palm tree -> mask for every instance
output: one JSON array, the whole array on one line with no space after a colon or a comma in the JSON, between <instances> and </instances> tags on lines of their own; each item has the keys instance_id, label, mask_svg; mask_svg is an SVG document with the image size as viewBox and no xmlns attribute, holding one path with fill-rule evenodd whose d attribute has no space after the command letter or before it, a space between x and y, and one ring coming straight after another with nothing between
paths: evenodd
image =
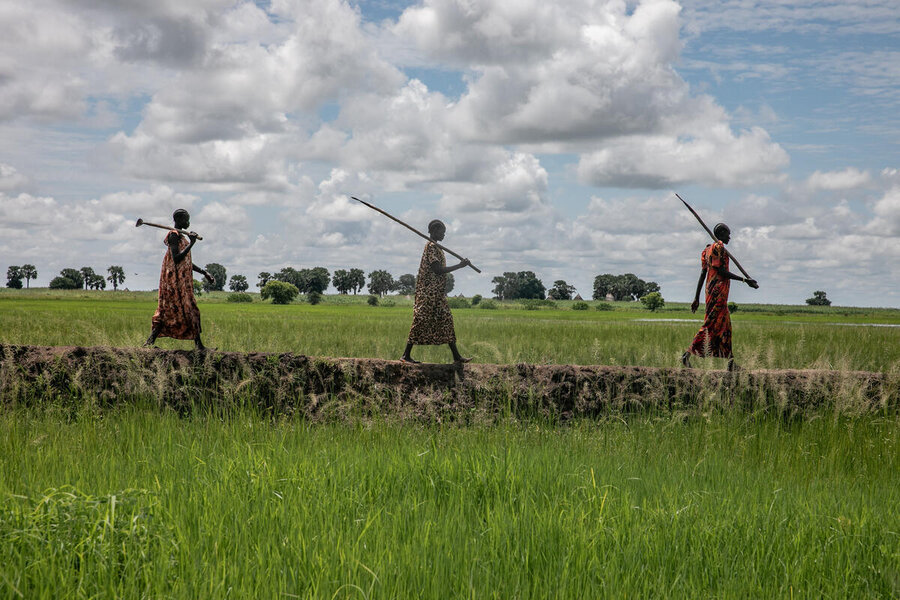
<instances>
[{"instance_id":1,"label":"palm tree","mask_svg":"<svg viewBox=\"0 0 900 600\"><path fill-rule=\"evenodd\" d=\"M110 274L106 279L111 282L115 292L117 289L118 285L125 281L125 275L123 267L115 265L108 267L108 273Z\"/></svg>"},{"instance_id":2,"label":"palm tree","mask_svg":"<svg viewBox=\"0 0 900 600\"><path fill-rule=\"evenodd\" d=\"M24 264L20 269L20 276L26 279L26 288L30 287L30 279L35 278L39 275L34 265L28 264Z\"/></svg>"},{"instance_id":3,"label":"palm tree","mask_svg":"<svg viewBox=\"0 0 900 600\"><path fill-rule=\"evenodd\" d=\"M80 271L82 275L84 288L86 291L89 287L89 283L95 275L95 273L91 267L81 267Z\"/></svg>"}]
</instances>

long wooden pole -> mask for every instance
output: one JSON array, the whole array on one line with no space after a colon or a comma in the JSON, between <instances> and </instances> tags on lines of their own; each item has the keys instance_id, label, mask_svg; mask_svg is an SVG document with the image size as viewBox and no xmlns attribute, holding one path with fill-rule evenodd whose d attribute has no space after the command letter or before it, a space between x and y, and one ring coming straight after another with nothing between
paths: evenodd
<instances>
[{"instance_id":1,"label":"long wooden pole","mask_svg":"<svg viewBox=\"0 0 900 600\"><path fill-rule=\"evenodd\" d=\"M446 252L461 260L465 258L433 240L429 237L406 223L383 210L371 204L353 196L349 196L353 199L365 205L407 228L421 237L433 243ZM482 271L470 263L468 266L470 267L478 273Z\"/></svg>"},{"instance_id":2,"label":"long wooden pole","mask_svg":"<svg viewBox=\"0 0 900 600\"><path fill-rule=\"evenodd\" d=\"M188 231L168 226L144 221L142 218L138 218L136 222L135 226L138 227L145 225L162 229L169 230L174 230L182 234L187 235L191 234ZM197 235L197 240L204 240L201 236Z\"/></svg>"},{"instance_id":3,"label":"long wooden pole","mask_svg":"<svg viewBox=\"0 0 900 600\"><path fill-rule=\"evenodd\" d=\"M683 202L683 203L694 216L714 241L719 241L714 234L708 227L696 211L677 193L674 193L676 197ZM726 253L747 279L753 279L742 266L736 258L725 248Z\"/></svg>"}]
</instances>

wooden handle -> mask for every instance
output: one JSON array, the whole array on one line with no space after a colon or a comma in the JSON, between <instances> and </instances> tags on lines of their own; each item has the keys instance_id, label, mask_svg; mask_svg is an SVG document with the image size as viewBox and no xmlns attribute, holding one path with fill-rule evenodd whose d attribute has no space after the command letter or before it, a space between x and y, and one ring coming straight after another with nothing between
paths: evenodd
<instances>
[{"instance_id":1,"label":"wooden handle","mask_svg":"<svg viewBox=\"0 0 900 600\"><path fill-rule=\"evenodd\" d=\"M158 224L145 221L139 217L136 222L135 226L138 227L145 225L162 229L169 230L174 230L180 233L188 236L191 232L173 227ZM204 240L201 236L197 235L196 238L198 240Z\"/></svg>"},{"instance_id":2,"label":"wooden handle","mask_svg":"<svg viewBox=\"0 0 900 600\"><path fill-rule=\"evenodd\" d=\"M434 243L444 251L462 260L463 260L463 257L438 243L433 241L430 237L419 231L403 221L395 217L389 213L373 205L354 196L350 196L350 198L363 204L405 227L422 238ZM470 267L478 273L482 271L470 263L468 266Z\"/></svg>"}]
</instances>

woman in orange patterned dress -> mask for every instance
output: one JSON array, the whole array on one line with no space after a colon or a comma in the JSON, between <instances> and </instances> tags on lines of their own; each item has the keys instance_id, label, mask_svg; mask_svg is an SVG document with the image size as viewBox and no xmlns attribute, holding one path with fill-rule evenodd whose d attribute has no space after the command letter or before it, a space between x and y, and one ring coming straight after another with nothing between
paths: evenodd
<instances>
[{"instance_id":1,"label":"woman in orange patterned dress","mask_svg":"<svg viewBox=\"0 0 900 600\"><path fill-rule=\"evenodd\" d=\"M699 305L699 294L704 281L706 279L706 306L704 323L694 338L692 344L682 355L682 364L686 367L690 367L689 358L691 354L703 357L719 357L728 359L728 369L732 370L734 366L731 323L728 305L728 299L731 279L744 282L754 289L758 288L757 282L749 278L744 278L729 271L729 257L724 245L730 241L730 229L723 223L718 223L713 230L717 241L713 244L707 245L701 255L701 272L691 310L695 313Z\"/></svg>"},{"instance_id":2,"label":"woman in orange patterned dress","mask_svg":"<svg viewBox=\"0 0 900 600\"><path fill-rule=\"evenodd\" d=\"M190 218L187 210L179 209L173 213L174 227L167 235L164 242L168 249L163 260L158 291L158 307L152 319L152 330L144 346L153 346L157 337L169 337L182 340L194 340L197 350L202 350L200 315L193 292L193 271L200 273L212 284L214 280L211 275L205 270L193 265L190 252L197 240L197 233L191 232L186 236L178 231L187 229L190 225Z\"/></svg>"},{"instance_id":3,"label":"woman in orange patterned dress","mask_svg":"<svg viewBox=\"0 0 900 600\"><path fill-rule=\"evenodd\" d=\"M430 240L425 246L416 281L414 308L414 315L405 350L401 360L408 363L419 363L411 357L413 345L434 345L449 344L455 363L465 363L471 360L462 356L457 349L455 333L452 316L446 294L446 274L470 265L468 258L455 265L447 268L443 251L435 244L445 238L446 226L439 220L432 220L428 226Z\"/></svg>"}]
</instances>

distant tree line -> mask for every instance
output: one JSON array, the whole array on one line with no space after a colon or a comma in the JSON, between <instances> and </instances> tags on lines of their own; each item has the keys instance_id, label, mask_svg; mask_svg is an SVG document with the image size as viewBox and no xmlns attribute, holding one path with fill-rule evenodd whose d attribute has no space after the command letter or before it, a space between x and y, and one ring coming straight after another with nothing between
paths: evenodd
<instances>
[{"instance_id":1,"label":"distant tree line","mask_svg":"<svg viewBox=\"0 0 900 600\"><path fill-rule=\"evenodd\" d=\"M368 274L369 280L368 290L370 294L381 296L391 292L395 292L404 295L411 295L415 293L416 282L417 278L412 274L404 274L395 280L391 274L384 270L375 270ZM445 275L445 293L449 294L455 288L455 279L453 275L449 273Z\"/></svg>"},{"instance_id":2,"label":"distant tree line","mask_svg":"<svg viewBox=\"0 0 900 600\"><path fill-rule=\"evenodd\" d=\"M607 295L611 296L613 300L620 301L624 300L637 301L649 294L660 291L659 285L655 282L642 280L632 273L622 275L604 274L595 276L593 287L593 299L598 300L606 299Z\"/></svg>"},{"instance_id":3,"label":"distant tree line","mask_svg":"<svg viewBox=\"0 0 900 600\"><path fill-rule=\"evenodd\" d=\"M7 288L22 289L22 280L25 279L26 283L26 288L30 286L30 280L36 278L38 274L34 265L28 264L20 266L9 266L7 273Z\"/></svg>"},{"instance_id":4,"label":"distant tree line","mask_svg":"<svg viewBox=\"0 0 900 600\"><path fill-rule=\"evenodd\" d=\"M119 284L123 283L125 279L124 269L116 264L107 268L108 277L104 276L95 272L92 267L83 267L79 269L71 268L62 269L59 275L51 280L48 286L52 289L86 289L101 290L106 289L108 280L116 291ZM23 287L21 280L25 279L25 287L30 287L30 281L37 278L38 272L34 265L27 264L20 266L12 265L7 268L7 287L19 289Z\"/></svg>"},{"instance_id":5,"label":"distant tree line","mask_svg":"<svg viewBox=\"0 0 900 600\"><path fill-rule=\"evenodd\" d=\"M367 287L369 294L381 296L394 292L403 295L415 294L416 276L407 272L395 279L388 270L373 270L366 275L361 268L337 269L332 275L326 267L318 267L299 269L285 267L276 273L262 272L258 274L257 285L261 291L271 280L293 285L299 293L320 296L332 285L341 294L357 294ZM571 300L577 289L563 280L555 280L549 291L533 271L504 272L492 279L494 299L503 300L534 299ZM610 296L615 300L627 300L636 301L661 289L656 282L643 280L629 273L620 275L607 274L597 275L594 280L593 299L602 300ZM50 289L106 289L108 281L116 291L125 280L124 268L118 265L107 267L107 277L97 273L90 267L62 269L59 275L50 280ZM249 289L249 283L245 275L235 274L228 280L226 267L218 263L210 263L204 266L213 278L213 283L206 281L195 281L196 292L223 291L227 283L230 291L242 293ZM34 265L9 266L7 272L7 288L30 287L30 281L37 278L38 272ZM831 304L823 292L817 291L807 302L811 304ZM456 287L453 274L447 274L445 292L449 294Z\"/></svg>"},{"instance_id":6,"label":"distant tree line","mask_svg":"<svg viewBox=\"0 0 900 600\"><path fill-rule=\"evenodd\" d=\"M361 269L356 268L335 270L332 276L325 267L317 267L299 270L291 267L286 267L275 273L263 272L258 273L257 287L261 290L271 281L278 281L294 285L300 293L309 293L323 294L331 283L339 294L357 294L367 287L369 294L381 296L394 292L405 295L409 295L415 293L416 275L404 274L395 279L393 275L386 270L374 270L367 274ZM449 293L455 287L455 280L452 274L447 274L445 291Z\"/></svg>"},{"instance_id":7,"label":"distant tree line","mask_svg":"<svg viewBox=\"0 0 900 600\"><path fill-rule=\"evenodd\" d=\"M257 286L262 290L269 281L280 281L295 286L299 293L323 294L331 283L339 294L357 294L365 288L371 295L382 297L391 293L410 295L415 294L416 276L408 272L396 278L387 270L377 269L366 274L361 268L337 269L332 275L325 267L302 269L286 267L275 273L263 272L258 273ZM576 296L576 288L563 280L555 280L549 290L533 271L506 272L492 279L494 298L500 300L535 299L570 300ZM593 299L606 299L608 294L615 300L637 301L650 294L661 291L657 282L642 280L632 273L618 275L604 274L595 276ZM236 276L238 281L231 284L232 291L245 291L246 279L242 276ZM453 274L447 274L445 291L449 294L456 286ZM213 274L216 264L205 267Z\"/></svg>"},{"instance_id":8,"label":"distant tree line","mask_svg":"<svg viewBox=\"0 0 900 600\"><path fill-rule=\"evenodd\" d=\"M555 280L549 291L533 271L520 271L518 272L506 272L491 279L494 286L492 291L495 299L502 300L535 299L572 300L576 293L576 288L563 280ZM631 273L619 275L607 274L597 275L594 280L593 299L598 300L606 299L609 294L615 300L620 301L624 300L637 301L650 294L659 292L661 287L655 282L643 280Z\"/></svg>"}]
</instances>

